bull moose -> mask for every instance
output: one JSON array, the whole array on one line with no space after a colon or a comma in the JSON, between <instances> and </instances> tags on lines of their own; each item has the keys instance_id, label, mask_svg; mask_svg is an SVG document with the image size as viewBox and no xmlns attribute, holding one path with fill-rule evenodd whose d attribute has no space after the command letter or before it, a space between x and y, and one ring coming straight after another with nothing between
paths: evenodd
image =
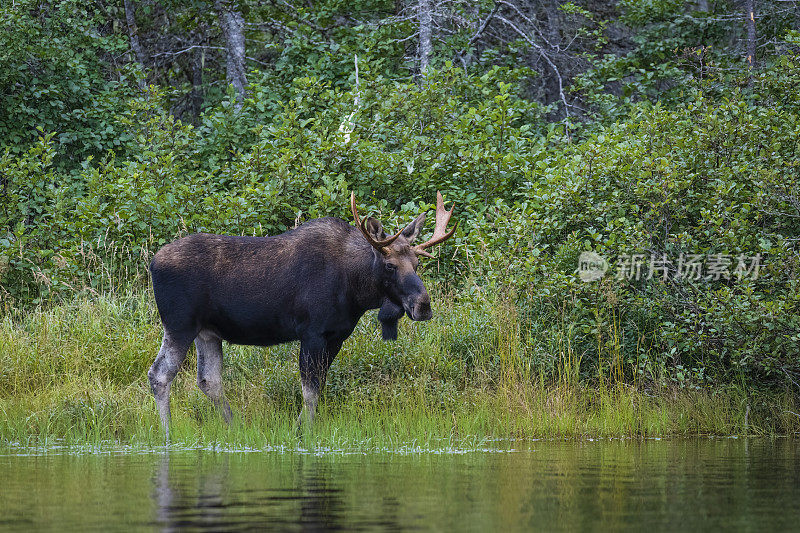
<instances>
[{"instance_id":1,"label":"bull moose","mask_svg":"<svg viewBox=\"0 0 800 533\"><path fill-rule=\"evenodd\" d=\"M268 237L249 237L202 234L189 235L164 246L155 255L150 265L155 300L163 326L163 342L148 375L163 426L169 439L170 406L169 397L170 386L193 341L197 350L198 386L230 422L231 411L224 394L221 377L223 340L235 344L266 346L300 340L299 368L304 406L298 419L312 422L320 390L333 360L365 311L378 307L383 339L397 339L397 322L405 312L413 321L429 320L432 316L429 296L417 272L418 256L434 257L426 249L453 237L456 227L446 230L454 208L446 211L441 193L437 193L436 224L432 238L422 244L412 245L424 226L425 212L403 229L388 238L377 218L360 219L354 193L350 196L355 228L345 220L329 217L310 220L282 234Z\"/></svg>"}]
</instances>

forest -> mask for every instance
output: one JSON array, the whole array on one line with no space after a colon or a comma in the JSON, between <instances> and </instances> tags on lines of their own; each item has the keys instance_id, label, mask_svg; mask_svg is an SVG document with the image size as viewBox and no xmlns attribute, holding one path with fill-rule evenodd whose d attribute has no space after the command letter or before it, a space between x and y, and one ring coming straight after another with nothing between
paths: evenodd
<instances>
[{"instance_id":1,"label":"forest","mask_svg":"<svg viewBox=\"0 0 800 533\"><path fill-rule=\"evenodd\" d=\"M457 234L419 268L434 301L434 319L428 326L403 321L397 344L382 344L376 319L366 316L333 369L326 388L331 419L357 415L363 405L397 407L412 427L420 416L402 397L418 398L436 427L455 425L473 433L538 435L792 432L800 430L800 94L800 6L795 0L393 0L94 0L5 0L0 7L0 394L2 438L74 434L126 438L156 423L145 374L158 348L160 330L146 267L160 246L191 232L273 236L315 217L336 216L350 221L350 193L388 228L401 227L433 204L438 190L456 206ZM294 410L301 402L292 345L268 349L235 348L226 362L233 404L250 414L267 404ZM188 371L172 397L183 420L194 420L202 403ZM488 415L499 409L512 414L501 420Z\"/></svg>"}]
</instances>

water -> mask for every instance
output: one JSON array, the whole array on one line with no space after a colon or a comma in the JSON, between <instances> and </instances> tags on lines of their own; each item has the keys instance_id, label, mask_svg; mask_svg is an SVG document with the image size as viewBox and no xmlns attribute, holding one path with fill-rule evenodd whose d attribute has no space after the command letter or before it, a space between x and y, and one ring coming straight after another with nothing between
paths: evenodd
<instances>
[{"instance_id":1,"label":"water","mask_svg":"<svg viewBox=\"0 0 800 533\"><path fill-rule=\"evenodd\" d=\"M664 441L515 442L480 451L400 452L351 453L339 451L250 452L97 450L78 454L68 450L0 449L0 528L17 530L46 529L237 530L241 529L294 530L463 530L475 531L562 530L787 530L800 528L800 464L798 442L790 440L701 439Z\"/></svg>"}]
</instances>

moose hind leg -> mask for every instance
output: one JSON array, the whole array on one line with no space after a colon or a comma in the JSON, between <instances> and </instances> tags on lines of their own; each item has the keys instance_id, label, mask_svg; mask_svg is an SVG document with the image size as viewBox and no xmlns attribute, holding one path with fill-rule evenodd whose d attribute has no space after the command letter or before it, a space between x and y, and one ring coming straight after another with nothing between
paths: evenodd
<instances>
[{"instance_id":1,"label":"moose hind leg","mask_svg":"<svg viewBox=\"0 0 800 533\"><path fill-rule=\"evenodd\" d=\"M197 352L198 375L197 379L198 387L213 403L221 413L227 424L232 420L231 410L224 394L221 375L222 367L222 342L220 338L212 333L204 330L199 333L195 341Z\"/></svg>"},{"instance_id":2,"label":"moose hind leg","mask_svg":"<svg viewBox=\"0 0 800 533\"><path fill-rule=\"evenodd\" d=\"M167 439L169 439L170 409L169 396L171 385L180 368L181 364L185 359L191 340L184 340L165 329L160 350L154 362L148 372L148 377L153 394L155 398L161 421L166 433Z\"/></svg>"}]
</instances>

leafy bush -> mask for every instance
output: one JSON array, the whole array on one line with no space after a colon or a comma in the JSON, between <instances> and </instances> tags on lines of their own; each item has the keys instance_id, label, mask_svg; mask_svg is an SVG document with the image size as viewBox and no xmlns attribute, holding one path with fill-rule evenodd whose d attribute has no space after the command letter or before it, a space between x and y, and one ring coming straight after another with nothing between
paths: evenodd
<instances>
[{"instance_id":1,"label":"leafy bush","mask_svg":"<svg viewBox=\"0 0 800 533\"><path fill-rule=\"evenodd\" d=\"M97 156L110 148L122 152L129 138L127 133L115 119L115 115L123 111L127 99L134 96L138 73L132 65L110 67L104 59L108 55L119 55L127 51L129 45L124 34L108 31L105 6L70 0L58 0L50 3L21 0L17 2L4 2L0 9L0 19L4 21L0 39L0 147L19 157L37 142L37 130L55 134L50 140L55 151L54 163L61 170L72 170L89 156Z\"/></svg>"},{"instance_id":2,"label":"leafy bush","mask_svg":"<svg viewBox=\"0 0 800 533\"><path fill-rule=\"evenodd\" d=\"M483 247L472 253L483 260L470 265L519 289L521 305L530 310L532 331L547 338L559 338L567 321L573 336L571 347L581 358L586 372L623 377L698 383L710 379L709 369L724 379L756 379L797 385L800 368L798 294L800 214L796 193L798 189L797 150L800 125L795 104L777 105L788 78L798 80L797 58L786 58L754 80L752 91L717 100L696 91L676 110L642 104L628 121L605 127L586 141L557 150L543 149L534 159L533 177L514 196L514 202L498 202L491 223L475 224L471 240ZM614 261L634 254L673 260L694 255L710 259L724 253L730 261L728 278L675 278L675 263L666 280L661 273L647 280L647 263L641 279L628 279ZM611 272L603 280L585 284L573 275L581 251L593 251L612 261ZM760 275L736 276L739 256L748 258L744 268L752 268L752 256L761 256Z\"/></svg>"}]
</instances>

